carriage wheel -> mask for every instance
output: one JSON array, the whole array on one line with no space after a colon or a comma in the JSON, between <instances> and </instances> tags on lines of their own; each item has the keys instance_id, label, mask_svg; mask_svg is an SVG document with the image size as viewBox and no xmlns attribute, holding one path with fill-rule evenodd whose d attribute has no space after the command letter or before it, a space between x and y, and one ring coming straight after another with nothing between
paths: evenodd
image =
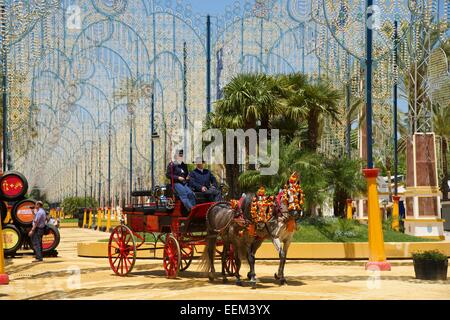
<instances>
[{"instance_id":1,"label":"carriage wheel","mask_svg":"<svg viewBox=\"0 0 450 320\"><path fill-rule=\"evenodd\" d=\"M180 247L177 239L171 234L166 237L164 249L164 257L163 255L164 263L164 269L166 270L166 274L168 278L176 278L181 262L181 256Z\"/></svg>"},{"instance_id":2,"label":"carriage wheel","mask_svg":"<svg viewBox=\"0 0 450 320\"><path fill-rule=\"evenodd\" d=\"M181 251L180 271L184 271L187 270L191 263L193 259L194 253L194 246L189 244L182 244L180 249Z\"/></svg>"},{"instance_id":3,"label":"carriage wheel","mask_svg":"<svg viewBox=\"0 0 450 320\"><path fill-rule=\"evenodd\" d=\"M230 246L227 252L224 247L223 252L224 253L226 252L228 253L226 257L225 264L225 270L228 274L229 276L233 276L237 274L238 271L235 259L235 255L234 248L232 244L230 244Z\"/></svg>"},{"instance_id":4,"label":"carriage wheel","mask_svg":"<svg viewBox=\"0 0 450 320\"><path fill-rule=\"evenodd\" d=\"M116 227L113 231L110 236L108 247L108 253L109 261L111 268L116 274L120 276L124 276L131 272L134 266L136 259L136 244L134 236L132 231L126 226L121 225Z\"/></svg>"}]
</instances>

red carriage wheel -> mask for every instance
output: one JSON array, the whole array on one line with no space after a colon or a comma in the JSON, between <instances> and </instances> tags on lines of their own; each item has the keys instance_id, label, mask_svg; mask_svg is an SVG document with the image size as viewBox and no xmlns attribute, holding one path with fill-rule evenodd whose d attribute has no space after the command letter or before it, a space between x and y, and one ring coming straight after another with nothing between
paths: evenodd
<instances>
[{"instance_id":1,"label":"red carriage wheel","mask_svg":"<svg viewBox=\"0 0 450 320\"><path fill-rule=\"evenodd\" d=\"M194 246L190 244L181 244L181 248L180 249L181 253L180 266L180 271L184 271L187 270L191 263L193 259L194 253Z\"/></svg>"},{"instance_id":2,"label":"red carriage wheel","mask_svg":"<svg viewBox=\"0 0 450 320\"><path fill-rule=\"evenodd\" d=\"M235 255L234 248L232 244L231 243L228 250L223 249L223 254L227 252L227 255L225 261L225 271L229 274L227 275L233 276L237 274L237 268L235 259Z\"/></svg>"},{"instance_id":3,"label":"red carriage wheel","mask_svg":"<svg viewBox=\"0 0 450 320\"><path fill-rule=\"evenodd\" d=\"M164 263L164 269L166 270L166 274L168 278L176 278L181 262L181 256L180 247L177 239L171 234L166 237L164 249L164 257L163 255Z\"/></svg>"},{"instance_id":4,"label":"red carriage wheel","mask_svg":"<svg viewBox=\"0 0 450 320\"><path fill-rule=\"evenodd\" d=\"M120 276L124 276L131 272L134 266L136 259L136 244L133 233L127 226L121 225L116 227L113 231L110 236L108 247L108 253L109 261L111 268L116 274Z\"/></svg>"}]
</instances>

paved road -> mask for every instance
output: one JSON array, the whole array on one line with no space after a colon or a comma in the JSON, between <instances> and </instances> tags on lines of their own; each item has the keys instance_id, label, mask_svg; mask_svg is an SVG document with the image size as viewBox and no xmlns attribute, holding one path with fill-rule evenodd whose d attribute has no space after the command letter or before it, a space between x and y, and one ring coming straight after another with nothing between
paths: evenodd
<instances>
[{"instance_id":1,"label":"paved road","mask_svg":"<svg viewBox=\"0 0 450 320\"><path fill-rule=\"evenodd\" d=\"M228 284L208 282L206 276L198 270L195 261L187 272L182 273L178 279L165 279L161 260L138 260L131 276L122 278L113 275L106 259L79 258L76 253L76 243L80 241L94 241L108 237L105 233L79 229L61 229L62 239L59 249L59 257L46 259L43 264L31 264L33 257L29 255L23 255L16 258L7 260L6 268L12 282L8 285L0 287L0 299L221 299L434 299L450 299L450 280L437 282L415 280L411 260L392 261L392 271L379 274L373 274L364 270L364 261L287 261L286 270L289 285L280 287L273 279L273 275L277 268L277 261L257 261L257 271L260 281L257 289L253 290L247 286L241 287L235 286L231 278ZM243 265L242 275L247 273L247 266Z\"/></svg>"}]
</instances>

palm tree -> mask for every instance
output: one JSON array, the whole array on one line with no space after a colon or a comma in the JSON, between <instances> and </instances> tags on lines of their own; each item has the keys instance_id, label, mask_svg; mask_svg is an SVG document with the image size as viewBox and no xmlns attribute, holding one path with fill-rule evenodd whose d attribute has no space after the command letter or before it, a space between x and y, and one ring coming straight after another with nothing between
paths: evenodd
<instances>
[{"instance_id":1,"label":"palm tree","mask_svg":"<svg viewBox=\"0 0 450 320\"><path fill-rule=\"evenodd\" d=\"M271 122L273 128L279 129L281 135L285 138L287 143L291 142L296 137L302 137L306 136L308 127L305 119L307 115L307 110L304 104L290 104L289 101L294 95L301 95L308 82L307 76L301 73L292 73L294 74L280 75L275 77L277 88L274 92L277 92L279 98L283 109L282 113L274 117Z\"/></svg>"},{"instance_id":2,"label":"palm tree","mask_svg":"<svg viewBox=\"0 0 450 320\"><path fill-rule=\"evenodd\" d=\"M209 119L210 127L226 129L256 129L258 123L262 129L269 129L271 119L282 111L281 101L278 97L281 89L276 80L269 76L261 74L240 74L235 77L225 86L223 98L215 102L216 110L211 114ZM226 164L226 179L231 191L230 197L237 197L239 194L238 178L240 169L237 163L237 152L234 155L234 164ZM248 155L250 147L247 140L245 146L246 154ZM235 140L235 150L237 144Z\"/></svg>"},{"instance_id":3,"label":"palm tree","mask_svg":"<svg viewBox=\"0 0 450 320\"><path fill-rule=\"evenodd\" d=\"M244 192L257 190L260 185L264 185L269 193L277 194L280 188L282 188L288 180L292 172L296 171L299 173L303 191L305 194L305 202L306 212L312 213L315 208L323 202L328 184L326 172L328 170L324 167L322 157L314 153L300 150L299 146L300 142L300 138L296 138L291 142L287 144L284 140L280 145L279 169L277 175L264 176L255 170L247 170L239 176L239 184Z\"/></svg>"},{"instance_id":4,"label":"palm tree","mask_svg":"<svg viewBox=\"0 0 450 320\"><path fill-rule=\"evenodd\" d=\"M438 104L433 105L433 120L434 130L436 134L441 137L442 166L443 170L443 175L440 185L441 183L440 189L443 195L443 201L448 201L448 195L449 189L448 182L449 178L447 157L448 149L448 139L450 139L450 102L449 104L442 106Z\"/></svg>"},{"instance_id":5,"label":"palm tree","mask_svg":"<svg viewBox=\"0 0 450 320\"><path fill-rule=\"evenodd\" d=\"M213 115L212 120L213 126L234 129L245 129L256 128L258 122L261 122L261 128L268 129L270 125L270 120L274 115L278 114L282 111L281 104L278 98L280 88L277 84L275 79L269 76L262 74L240 74L233 78L224 88L224 97L216 102L216 110Z\"/></svg>"},{"instance_id":6,"label":"palm tree","mask_svg":"<svg viewBox=\"0 0 450 320\"><path fill-rule=\"evenodd\" d=\"M366 181L362 175L361 170L362 165L360 160L354 160L344 157L342 158L334 158L326 160L326 166L328 169L328 182L330 186L332 186L334 190L333 201L334 212L335 216L339 216L344 217L345 215L346 199L351 198L356 195L365 191L366 189Z\"/></svg>"},{"instance_id":7,"label":"palm tree","mask_svg":"<svg viewBox=\"0 0 450 320\"><path fill-rule=\"evenodd\" d=\"M301 82L297 85L294 85L292 91L287 100L287 105L285 113L287 117L295 119L299 121L303 120L307 122L306 143L306 149L313 152L317 150L320 138L322 124L325 116L329 116L334 120L340 122L338 117L339 113L338 107L338 103L341 97L339 91L333 89L329 83L320 79L317 83L310 84Z\"/></svg>"}]
</instances>

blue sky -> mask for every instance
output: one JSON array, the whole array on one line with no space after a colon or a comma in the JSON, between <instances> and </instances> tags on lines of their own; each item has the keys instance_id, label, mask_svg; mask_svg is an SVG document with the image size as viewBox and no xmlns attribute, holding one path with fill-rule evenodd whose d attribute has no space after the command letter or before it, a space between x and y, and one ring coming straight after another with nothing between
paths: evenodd
<instances>
[{"instance_id":1,"label":"blue sky","mask_svg":"<svg viewBox=\"0 0 450 320\"><path fill-rule=\"evenodd\" d=\"M196 12L204 14L219 15L224 13L225 11L226 6L231 5L237 0L188 0L190 1L186 1L186 3L191 3L193 12ZM243 1L241 0L241 4Z\"/></svg>"}]
</instances>

